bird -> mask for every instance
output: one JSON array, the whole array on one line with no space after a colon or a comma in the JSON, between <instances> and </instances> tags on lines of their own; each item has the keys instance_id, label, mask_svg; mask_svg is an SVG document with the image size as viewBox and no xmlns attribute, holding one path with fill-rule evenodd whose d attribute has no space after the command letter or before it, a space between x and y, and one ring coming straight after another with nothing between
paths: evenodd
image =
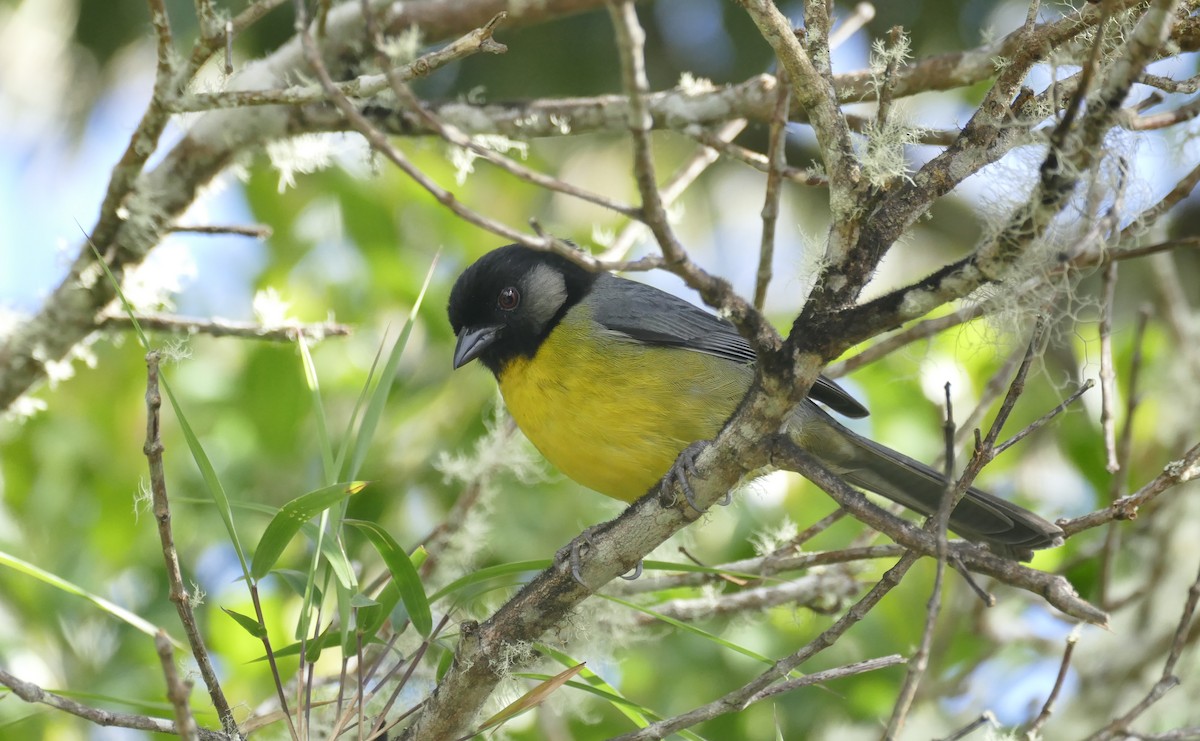
<instances>
[{"instance_id":1,"label":"bird","mask_svg":"<svg viewBox=\"0 0 1200 741\"><path fill-rule=\"evenodd\" d=\"M455 370L477 360L494 375L507 408L519 428L545 458L569 478L594 491L629 503L641 497L669 473L679 479L676 467L681 451L715 437L752 385L756 353L731 323L663 290L609 273L590 271L561 254L513 244L487 252L459 275L450 293L446 312L457 340L452 362ZM856 419L869 411L835 382L821 375L805 399L790 413L783 429L799 445L850 484L873 492L927 516L936 512L948 487L945 476L927 465L843 427L827 410ZM1007 558L1030 560L1033 551L1062 544L1062 529L1028 510L972 486L949 515L948 529Z\"/></svg>"}]
</instances>

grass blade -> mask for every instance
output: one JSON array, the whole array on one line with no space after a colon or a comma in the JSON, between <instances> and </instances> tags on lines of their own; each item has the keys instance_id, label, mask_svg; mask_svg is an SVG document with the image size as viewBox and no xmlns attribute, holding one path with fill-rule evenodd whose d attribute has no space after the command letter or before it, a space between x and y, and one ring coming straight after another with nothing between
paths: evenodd
<instances>
[{"instance_id":1,"label":"grass blade","mask_svg":"<svg viewBox=\"0 0 1200 741\"><path fill-rule=\"evenodd\" d=\"M446 585L429 597L429 602L434 603L446 596L453 594L469 586L480 584L500 577L527 572L539 572L549 567L552 562L548 559L540 559L508 563L484 568L465 575Z\"/></svg>"},{"instance_id":2,"label":"grass blade","mask_svg":"<svg viewBox=\"0 0 1200 741\"><path fill-rule=\"evenodd\" d=\"M0 551L0 565L6 566L18 572L37 579L66 593L86 599L104 611L144 633L151 636L157 635L161 629L135 614L62 578L13 555ZM182 644L172 641L176 646L183 648Z\"/></svg>"},{"instance_id":3,"label":"grass blade","mask_svg":"<svg viewBox=\"0 0 1200 741\"><path fill-rule=\"evenodd\" d=\"M350 459L350 467L345 478L352 479L356 477L364 460L381 416L401 358L439 259L435 256L426 275L418 296L400 334L393 345L383 370L369 398L353 447Z\"/></svg>"},{"instance_id":4,"label":"grass blade","mask_svg":"<svg viewBox=\"0 0 1200 741\"><path fill-rule=\"evenodd\" d=\"M518 715L536 707L546 700L550 695L583 670L586 666L581 663L547 679L498 712L486 721L477 729L476 733L495 727Z\"/></svg>"},{"instance_id":5,"label":"grass blade","mask_svg":"<svg viewBox=\"0 0 1200 741\"><path fill-rule=\"evenodd\" d=\"M648 608L614 596L598 593L596 596L606 599L651 616L681 630L694 634L726 648L754 659L771 666L776 662L770 658L734 643L682 621L672 618Z\"/></svg>"}]
</instances>

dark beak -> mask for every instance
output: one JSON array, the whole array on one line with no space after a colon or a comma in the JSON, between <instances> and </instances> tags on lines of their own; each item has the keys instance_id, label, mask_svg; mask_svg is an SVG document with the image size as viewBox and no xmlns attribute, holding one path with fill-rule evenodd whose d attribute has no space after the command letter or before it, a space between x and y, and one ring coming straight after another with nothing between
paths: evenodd
<instances>
[{"instance_id":1,"label":"dark beak","mask_svg":"<svg viewBox=\"0 0 1200 741\"><path fill-rule=\"evenodd\" d=\"M492 325L473 328L469 327L463 329L459 334L453 360L453 367L457 369L475 359L499 338L503 325Z\"/></svg>"}]
</instances>

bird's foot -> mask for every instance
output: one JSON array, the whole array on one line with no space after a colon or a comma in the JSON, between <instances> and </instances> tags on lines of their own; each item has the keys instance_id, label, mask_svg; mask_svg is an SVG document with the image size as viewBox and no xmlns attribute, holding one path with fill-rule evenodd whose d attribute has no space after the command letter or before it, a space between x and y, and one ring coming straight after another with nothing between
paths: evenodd
<instances>
[{"instance_id":1,"label":"bird's foot","mask_svg":"<svg viewBox=\"0 0 1200 741\"><path fill-rule=\"evenodd\" d=\"M676 485L682 491L687 502L697 513L703 511L697 505L694 492L690 483L691 477L697 476L696 459L711 445L710 441L702 440L690 444L682 451L664 477L660 491L660 504L665 507L673 506L676 502L675 491ZM727 491L718 504L726 507L731 501L731 493Z\"/></svg>"},{"instance_id":2,"label":"bird's foot","mask_svg":"<svg viewBox=\"0 0 1200 741\"><path fill-rule=\"evenodd\" d=\"M586 588L591 589L583 578L581 570L583 554L594 545L593 536L605 529L609 523L603 523L585 528L582 533L568 544L556 552L554 560L555 564L569 563L571 575L577 583ZM621 579L632 580L639 578L643 571L643 563L640 559L629 574L622 575Z\"/></svg>"}]
</instances>

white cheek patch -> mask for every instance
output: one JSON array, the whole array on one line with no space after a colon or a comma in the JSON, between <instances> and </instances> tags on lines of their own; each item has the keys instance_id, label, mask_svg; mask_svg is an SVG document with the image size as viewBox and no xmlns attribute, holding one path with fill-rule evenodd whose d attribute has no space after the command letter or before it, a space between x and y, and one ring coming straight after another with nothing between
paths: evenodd
<instances>
[{"instance_id":1,"label":"white cheek patch","mask_svg":"<svg viewBox=\"0 0 1200 741\"><path fill-rule=\"evenodd\" d=\"M526 311L539 328L545 326L561 308L567 299L567 292L564 279L560 272L544 265L538 265L526 276L525 289Z\"/></svg>"}]
</instances>

